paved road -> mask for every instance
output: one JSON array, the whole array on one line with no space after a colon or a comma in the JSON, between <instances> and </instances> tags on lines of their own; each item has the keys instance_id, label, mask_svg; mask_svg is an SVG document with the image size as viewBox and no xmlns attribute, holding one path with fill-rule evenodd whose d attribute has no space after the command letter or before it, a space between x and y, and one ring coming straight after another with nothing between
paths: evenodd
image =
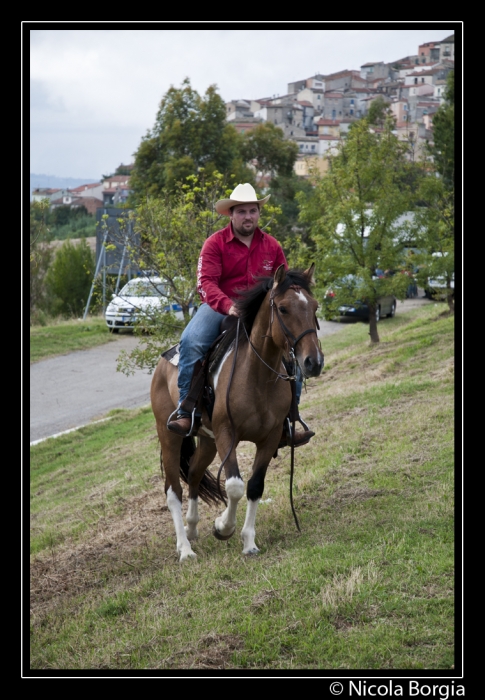
<instances>
[{"instance_id":1,"label":"paved road","mask_svg":"<svg viewBox=\"0 0 485 700\"><path fill-rule=\"evenodd\" d=\"M139 370L134 375L128 376L116 371L116 360L122 348L129 351L135 347L138 341L133 335L126 333L120 334L116 341L88 350L74 352L67 355L38 362L30 366L30 443L102 418L109 411L116 408L131 408L149 404L149 397L151 377L147 372Z\"/></svg>"},{"instance_id":2,"label":"paved road","mask_svg":"<svg viewBox=\"0 0 485 700\"><path fill-rule=\"evenodd\" d=\"M131 351L138 341L132 334L120 333L116 341L90 350L81 351L35 363L30 368L30 443L35 442L103 418L110 410L118 408L132 408L150 404L149 396L151 377L146 371L138 371L130 377L116 371L116 360L122 348ZM321 337L337 332L354 320L344 319L345 323L321 321L319 335ZM420 290L418 298L398 302L397 313L401 313L409 309L429 302Z\"/></svg>"}]
</instances>

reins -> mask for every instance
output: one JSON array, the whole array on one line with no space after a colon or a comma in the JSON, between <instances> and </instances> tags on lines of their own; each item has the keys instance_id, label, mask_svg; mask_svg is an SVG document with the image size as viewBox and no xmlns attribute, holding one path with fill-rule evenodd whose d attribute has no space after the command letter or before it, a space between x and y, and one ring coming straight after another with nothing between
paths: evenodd
<instances>
[{"instance_id":1,"label":"reins","mask_svg":"<svg viewBox=\"0 0 485 700\"><path fill-rule=\"evenodd\" d=\"M226 391L226 410L230 421L232 432L232 439L230 447L222 462L218 471L217 482L219 494L225 506L228 506L222 494L220 486L220 476L225 463L229 457L234 447L235 439L235 430L234 423L230 409L229 400L229 394L232 383L235 368L239 342L239 335L240 319L238 316L237 320L234 355L231 371Z\"/></svg>"},{"instance_id":2,"label":"reins","mask_svg":"<svg viewBox=\"0 0 485 700\"><path fill-rule=\"evenodd\" d=\"M287 327L282 320L277 307L274 303L275 294L273 290L270 296L270 307L271 311L270 324L271 330L275 313L287 342L289 359L287 366L287 374L283 374L275 370L263 360L252 343L245 325L243 327L250 347L261 362L276 375L276 378L286 381L290 381L292 396L291 408L290 413L292 420L290 440L291 454L290 483L290 503L297 530L301 532L293 501L294 453L295 446L294 439L296 424L297 407L296 392L296 366L297 362L295 354L296 345L304 336L310 333L318 334L315 328L306 329L296 337ZM232 430L232 443L220 466L217 477L219 492L225 505L227 505L222 495L220 487L220 477L222 470L234 447L235 439L235 428L229 405L229 395L235 369L239 340L240 319L238 316L237 323L234 354L232 366L226 392L226 408ZM300 287L292 285L288 287L299 291ZM315 322L318 330L319 324L315 315Z\"/></svg>"},{"instance_id":3,"label":"reins","mask_svg":"<svg viewBox=\"0 0 485 700\"><path fill-rule=\"evenodd\" d=\"M296 337L287 327L283 321L274 300L277 295L273 290L270 297L271 316L270 325L271 329L275 313L287 342L289 359L287 371L288 373L288 380L293 380L291 384L292 398L292 405L290 413L292 421L290 441L291 453L290 482L290 503L296 526L299 532L301 531L296 513L294 508L293 497L294 459L294 451L295 447L294 440L296 425L297 406L296 391L296 361L295 349L298 342L306 335L314 332L317 336L317 330L313 328L306 329ZM289 286L299 292L300 288L296 285ZM316 328L319 329L318 321L315 315ZM290 338L294 340L290 347Z\"/></svg>"}]
</instances>

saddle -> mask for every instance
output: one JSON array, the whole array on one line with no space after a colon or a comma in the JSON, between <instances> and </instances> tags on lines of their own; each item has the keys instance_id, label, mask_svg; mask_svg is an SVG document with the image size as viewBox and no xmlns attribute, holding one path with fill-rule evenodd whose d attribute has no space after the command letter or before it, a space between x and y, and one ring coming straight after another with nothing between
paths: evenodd
<instances>
[{"instance_id":1,"label":"saddle","mask_svg":"<svg viewBox=\"0 0 485 700\"><path fill-rule=\"evenodd\" d=\"M214 392L209 382L209 376L215 371L225 355L235 341L238 317L228 315L221 321L220 333L209 348L204 358L197 361L194 367L189 393L180 407L185 411L193 416L193 426L190 433L195 436L201 424L202 412L205 407L210 420L212 419L215 397ZM291 427L297 421L308 431L308 426L300 416L297 403L294 397L294 386L292 386L292 400L289 412L284 422L284 427L289 436L293 432ZM164 352L162 356L173 365L178 366L180 343ZM286 361L283 357L283 363L289 376L295 375L295 368L291 361Z\"/></svg>"},{"instance_id":2,"label":"saddle","mask_svg":"<svg viewBox=\"0 0 485 700\"><path fill-rule=\"evenodd\" d=\"M215 398L214 392L209 382L209 376L218 366L227 351L235 341L237 322L237 317L227 315L221 322L220 333L212 343L203 359L197 361L194 367L189 393L180 406L184 411L194 415L194 423L192 434L195 435L200 426L202 411L205 408L211 421ZM162 353L162 356L173 365L178 366L180 343Z\"/></svg>"}]
</instances>

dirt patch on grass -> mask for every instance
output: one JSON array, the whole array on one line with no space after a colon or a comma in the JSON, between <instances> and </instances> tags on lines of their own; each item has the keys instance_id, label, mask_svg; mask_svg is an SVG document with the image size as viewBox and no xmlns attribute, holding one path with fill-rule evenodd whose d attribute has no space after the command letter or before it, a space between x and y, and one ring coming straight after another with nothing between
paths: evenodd
<instances>
[{"instance_id":1,"label":"dirt patch on grass","mask_svg":"<svg viewBox=\"0 0 485 700\"><path fill-rule=\"evenodd\" d=\"M44 551L33 559L30 566L31 611L33 615L72 597L104 585L106 573L123 576L123 586L126 586L126 576L132 574L139 575L142 567L160 568L165 561L178 562L172 517L166 505L161 482L159 486L130 499L120 499L118 503L119 514L99 518L95 527L78 542L70 538L51 551ZM218 512L201 503L200 510L200 527L210 532L209 525Z\"/></svg>"}]
</instances>

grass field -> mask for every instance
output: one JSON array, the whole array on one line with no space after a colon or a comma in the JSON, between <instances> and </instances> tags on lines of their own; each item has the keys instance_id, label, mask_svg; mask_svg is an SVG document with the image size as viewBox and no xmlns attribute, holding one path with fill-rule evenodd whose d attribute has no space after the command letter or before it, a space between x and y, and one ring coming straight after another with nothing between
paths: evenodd
<instances>
[{"instance_id":1,"label":"grass field","mask_svg":"<svg viewBox=\"0 0 485 700\"><path fill-rule=\"evenodd\" d=\"M52 322L44 326L35 326L30 328L30 363L69 353L78 350L88 349L109 342L116 342L117 337L112 335L107 328L105 319L101 316L82 319Z\"/></svg>"},{"instance_id":2,"label":"grass field","mask_svg":"<svg viewBox=\"0 0 485 700\"><path fill-rule=\"evenodd\" d=\"M84 671L117 676L145 672L178 676L232 674L247 675L308 672L314 674L379 671L452 675L461 664L460 647L455 648L459 608L455 599L455 580L461 565L455 551L455 493L460 487L455 478L454 320L441 303L416 309L379 323L380 344L371 347L366 324L352 324L324 340L325 370L319 378L310 381L302 397L301 414L316 433L310 444L295 451L294 501L302 532L297 532L289 503L290 450L284 450L271 462L256 524L256 541L262 552L255 558L242 557L239 536L222 543L210 534L218 510L201 504L196 561L178 564L172 520L165 503L154 420L150 408L113 412L109 420L30 447L30 672L42 674ZM251 467L254 446L243 442L239 449L240 468L246 480ZM243 524L245 507L242 501L238 513L238 533Z\"/></svg>"}]
</instances>

